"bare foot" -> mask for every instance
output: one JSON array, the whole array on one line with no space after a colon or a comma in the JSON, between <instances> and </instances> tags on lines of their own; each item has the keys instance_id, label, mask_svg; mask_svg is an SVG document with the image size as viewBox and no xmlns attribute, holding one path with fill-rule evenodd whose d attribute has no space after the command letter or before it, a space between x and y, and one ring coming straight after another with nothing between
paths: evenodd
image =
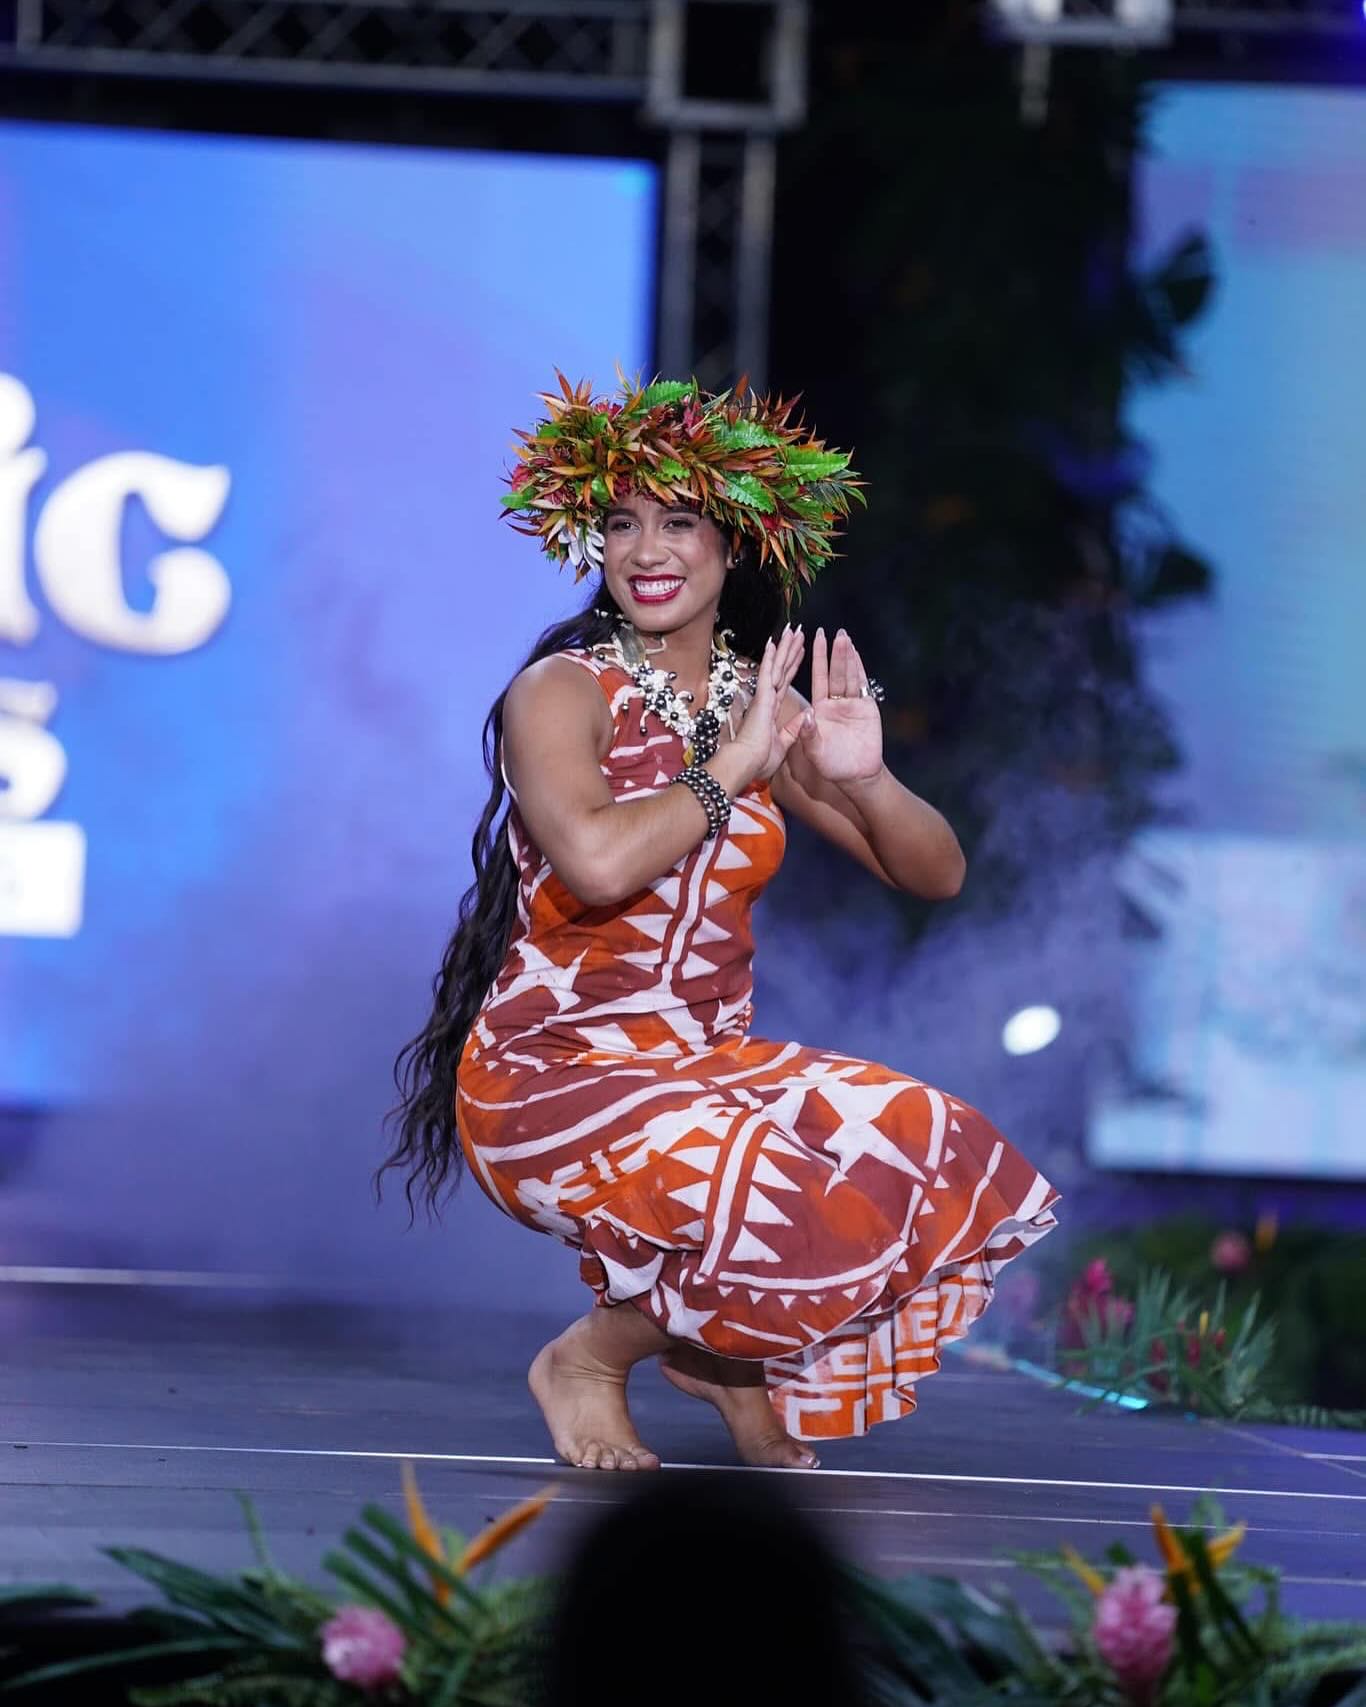
<instances>
[{"instance_id":1,"label":"bare foot","mask_svg":"<svg viewBox=\"0 0 1366 1707\"><path fill-rule=\"evenodd\" d=\"M677 1346L660 1358L663 1375L680 1391L712 1404L721 1414L745 1463L758 1466L814 1470L820 1462L813 1451L784 1432L769 1401L762 1365L726 1360L690 1346Z\"/></svg>"},{"instance_id":2,"label":"bare foot","mask_svg":"<svg viewBox=\"0 0 1366 1707\"><path fill-rule=\"evenodd\" d=\"M544 1415L557 1452L567 1462L578 1468L627 1471L659 1469L660 1459L641 1442L630 1417L626 1399L626 1369L614 1367L595 1354L591 1346L592 1334L578 1321L538 1354L529 1370L528 1384Z\"/></svg>"}]
</instances>

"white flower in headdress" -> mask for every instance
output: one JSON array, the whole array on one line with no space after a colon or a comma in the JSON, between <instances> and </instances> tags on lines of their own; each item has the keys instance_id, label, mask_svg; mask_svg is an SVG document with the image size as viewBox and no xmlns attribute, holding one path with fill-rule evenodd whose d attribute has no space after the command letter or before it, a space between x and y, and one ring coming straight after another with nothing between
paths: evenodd
<instances>
[{"instance_id":1,"label":"white flower in headdress","mask_svg":"<svg viewBox=\"0 0 1366 1707\"><path fill-rule=\"evenodd\" d=\"M604 559L604 536L601 530L591 525L585 525L577 530L571 526L565 529L565 540L569 562L579 577L589 569L601 570Z\"/></svg>"}]
</instances>

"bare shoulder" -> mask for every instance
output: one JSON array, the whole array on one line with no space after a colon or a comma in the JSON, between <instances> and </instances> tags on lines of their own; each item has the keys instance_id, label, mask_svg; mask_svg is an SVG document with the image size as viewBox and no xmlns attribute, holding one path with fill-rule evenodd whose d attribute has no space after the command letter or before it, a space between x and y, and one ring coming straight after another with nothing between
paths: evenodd
<instances>
[{"instance_id":1,"label":"bare shoulder","mask_svg":"<svg viewBox=\"0 0 1366 1707\"><path fill-rule=\"evenodd\" d=\"M602 692L591 678L591 672L562 653L556 653L536 660L520 671L508 686L507 706L542 709L553 707L563 709L603 702Z\"/></svg>"},{"instance_id":2,"label":"bare shoulder","mask_svg":"<svg viewBox=\"0 0 1366 1707\"><path fill-rule=\"evenodd\" d=\"M611 739L611 718L604 695L588 669L559 653L536 660L518 673L509 686L504 703L505 728L514 741L519 730L534 725L543 728L588 727L600 738Z\"/></svg>"}]
</instances>

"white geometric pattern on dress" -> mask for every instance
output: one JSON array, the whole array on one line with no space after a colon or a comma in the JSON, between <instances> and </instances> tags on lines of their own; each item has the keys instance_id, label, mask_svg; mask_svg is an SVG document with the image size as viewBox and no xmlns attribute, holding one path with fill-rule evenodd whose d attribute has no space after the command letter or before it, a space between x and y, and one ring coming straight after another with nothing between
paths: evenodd
<instances>
[{"instance_id":1,"label":"white geometric pattern on dress","mask_svg":"<svg viewBox=\"0 0 1366 1707\"><path fill-rule=\"evenodd\" d=\"M785 839L782 815L762 785L737 800L725 829L615 909L585 908L536 850L513 802L507 841L518 869L518 917L506 961L471 1028L457 1076L457 1117L462 1143L480 1185L510 1216L579 1248L583 1275L603 1301L640 1309L667 1333L726 1357L762 1362L775 1412L789 1432L808 1439L854 1434L914 1410L917 1382L937 1368L943 1344L963 1334L989 1302L997 1272L1053 1226L1053 1190L977 1111L920 1080L841 1053L752 1036L752 904L780 865ZM640 699L625 672L580 652L567 654L596 678L612 711L613 741L600 769L616 797L666 789L683 763L682 742L672 731L639 737Z\"/></svg>"}]
</instances>

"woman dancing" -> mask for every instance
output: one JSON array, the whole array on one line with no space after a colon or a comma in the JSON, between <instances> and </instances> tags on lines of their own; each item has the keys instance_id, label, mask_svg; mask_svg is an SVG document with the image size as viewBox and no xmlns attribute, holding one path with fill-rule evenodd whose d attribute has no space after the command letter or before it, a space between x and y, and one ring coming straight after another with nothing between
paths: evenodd
<instances>
[{"instance_id":1,"label":"woman dancing","mask_svg":"<svg viewBox=\"0 0 1366 1707\"><path fill-rule=\"evenodd\" d=\"M830 839L884 884L928 898L952 898L964 879L964 858L948 822L883 766L878 689L847 633L813 636L809 703L792 687L806 643L785 617L802 585L831 558L833 532L861 491L848 460L792 423L790 405L668 381L602 400L561 380L544 417L523 440L504 506L556 561L601 574L587 607L544 633L484 724L484 750L493 788L473 841L475 873L437 979L431 1021L400 1055L397 1145L381 1169L401 1167L434 1207L466 1159L484 1190L507 1214L576 1248L596 1305L537 1355L528 1377L558 1453L574 1466L615 1471L658 1467L628 1414L627 1379L634 1364L655 1356L674 1385L717 1408L747 1463L796 1468L817 1464L808 1442L856 1435L914 1409L916 1384L986 1306L999 1268L1053 1226L1054 1190L971 1106L919 1080L840 1053L751 1035L751 907L782 861L787 813Z\"/></svg>"}]
</instances>

